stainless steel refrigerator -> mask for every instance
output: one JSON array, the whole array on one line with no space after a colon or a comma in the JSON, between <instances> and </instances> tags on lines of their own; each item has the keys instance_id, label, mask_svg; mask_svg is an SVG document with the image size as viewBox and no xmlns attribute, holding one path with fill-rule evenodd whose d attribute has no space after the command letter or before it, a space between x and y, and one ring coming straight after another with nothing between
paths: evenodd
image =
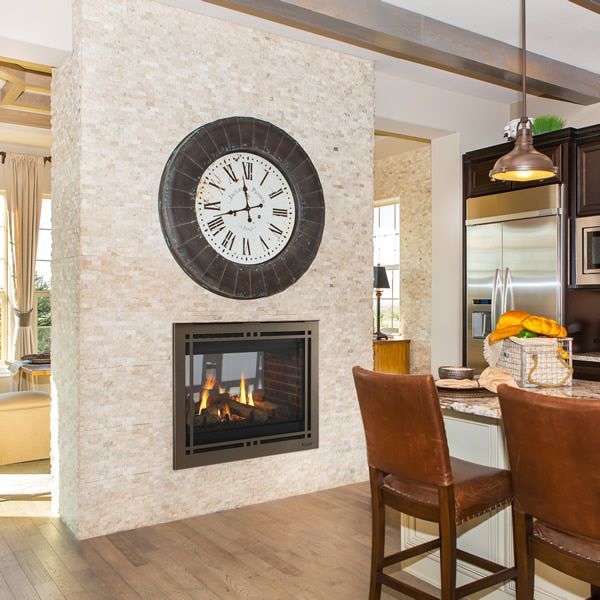
<instances>
[{"instance_id":1,"label":"stainless steel refrigerator","mask_svg":"<svg viewBox=\"0 0 600 600\"><path fill-rule=\"evenodd\" d=\"M507 310L522 310L562 321L562 275L561 238L562 232L561 185L551 185L467 199L466 230L465 318L464 325L466 364L480 371L487 366L483 356L483 340L495 326L500 315Z\"/></svg>"}]
</instances>

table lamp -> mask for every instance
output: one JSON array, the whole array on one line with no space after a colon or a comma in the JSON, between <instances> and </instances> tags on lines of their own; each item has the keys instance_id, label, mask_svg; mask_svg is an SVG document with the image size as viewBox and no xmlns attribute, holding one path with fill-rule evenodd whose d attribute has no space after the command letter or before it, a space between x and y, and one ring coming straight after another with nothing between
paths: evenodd
<instances>
[{"instance_id":1,"label":"table lamp","mask_svg":"<svg viewBox=\"0 0 600 600\"><path fill-rule=\"evenodd\" d=\"M375 339L379 340L384 339L388 339L387 335L381 332L381 316L380 305L382 293L382 289L389 289L390 287L385 267L378 265L373 267L374 276L373 289L374 287L377 301L377 313L376 322L377 328L374 334Z\"/></svg>"}]
</instances>

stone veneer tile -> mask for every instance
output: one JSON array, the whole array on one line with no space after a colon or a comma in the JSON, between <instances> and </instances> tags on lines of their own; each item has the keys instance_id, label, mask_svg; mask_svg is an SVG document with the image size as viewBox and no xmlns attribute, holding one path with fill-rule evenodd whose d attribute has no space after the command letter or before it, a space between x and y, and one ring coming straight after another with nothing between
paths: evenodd
<instances>
[{"instance_id":1,"label":"stone veneer tile","mask_svg":"<svg viewBox=\"0 0 600 600\"><path fill-rule=\"evenodd\" d=\"M431 148L427 147L405 152L375 161L374 178L375 200L397 199L400 204L400 333L411 340L410 372L416 374L431 373L431 326L432 278L431 179Z\"/></svg>"},{"instance_id":2,"label":"stone veneer tile","mask_svg":"<svg viewBox=\"0 0 600 600\"><path fill-rule=\"evenodd\" d=\"M83 538L362 480L367 477L363 435L350 371L353 364L371 365L371 288L374 98L372 64L359 59L166 6L151 0L74 0L74 54L56 73L53 92L54 250L55 263L53 352L56 368L56 393L60 415L61 516L78 537ZM211 294L195 284L180 270L167 249L159 225L157 206L158 185L165 162L178 142L191 130L215 118L245 114L273 122L294 136L311 156L323 184L327 212L323 241L313 265L297 284L275 297L251 301L234 301ZM179 321L320 319L320 449L175 472L172 468L172 323Z\"/></svg>"}]
</instances>

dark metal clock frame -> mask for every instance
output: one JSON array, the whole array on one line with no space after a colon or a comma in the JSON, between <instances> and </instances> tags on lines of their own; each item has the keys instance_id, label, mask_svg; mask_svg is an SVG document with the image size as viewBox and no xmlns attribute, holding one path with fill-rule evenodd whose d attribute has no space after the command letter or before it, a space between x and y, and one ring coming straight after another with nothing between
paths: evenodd
<instances>
[{"instance_id":1,"label":"dark metal clock frame","mask_svg":"<svg viewBox=\"0 0 600 600\"><path fill-rule=\"evenodd\" d=\"M166 242L177 263L193 280L206 289L225 297L239 299L261 298L281 292L297 281L308 269L315 257L321 241L325 219L325 208L322 188L316 169L306 152L289 134L271 123L250 117L231 117L218 120L200 127L192 132L179 143L168 160L161 178L159 196L159 212L161 225ZM196 194L199 182L206 169L218 158L234 152L247 152L256 154L271 162L285 177L293 194L296 211L296 221L290 240L277 256L261 264L240 264L227 259L213 249L202 233L196 215Z\"/></svg>"}]
</instances>

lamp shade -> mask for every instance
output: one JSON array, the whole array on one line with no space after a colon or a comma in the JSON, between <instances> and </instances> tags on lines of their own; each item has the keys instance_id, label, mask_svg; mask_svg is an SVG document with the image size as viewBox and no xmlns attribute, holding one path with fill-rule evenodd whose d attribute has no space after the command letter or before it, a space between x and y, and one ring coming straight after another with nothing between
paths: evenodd
<instances>
[{"instance_id":1,"label":"lamp shade","mask_svg":"<svg viewBox=\"0 0 600 600\"><path fill-rule=\"evenodd\" d=\"M527 124L527 120L523 120L519 125L514 149L507 154L498 159L490 173L490 178L494 180L509 181L519 181L523 182L548 179L557 175L559 169L554 166L551 159L534 149L531 129Z\"/></svg>"},{"instance_id":2,"label":"lamp shade","mask_svg":"<svg viewBox=\"0 0 600 600\"><path fill-rule=\"evenodd\" d=\"M373 267L374 277L373 289L386 289L390 287L385 267L378 265Z\"/></svg>"}]
</instances>

